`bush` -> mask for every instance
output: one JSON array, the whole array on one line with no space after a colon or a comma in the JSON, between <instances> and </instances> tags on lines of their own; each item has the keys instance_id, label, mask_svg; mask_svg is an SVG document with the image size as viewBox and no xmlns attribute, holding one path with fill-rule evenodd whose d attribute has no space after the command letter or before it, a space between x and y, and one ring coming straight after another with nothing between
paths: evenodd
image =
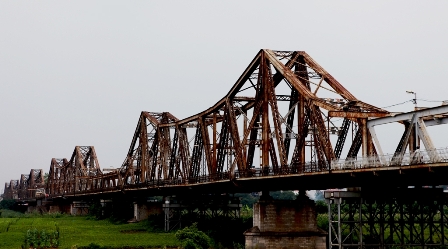
<instances>
[{"instance_id":1,"label":"bush","mask_svg":"<svg viewBox=\"0 0 448 249\"><path fill-rule=\"evenodd\" d=\"M318 214L317 217L317 226L322 229L326 231L330 230L329 229L329 227L328 214Z\"/></svg>"},{"instance_id":2,"label":"bush","mask_svg":"<svg viewBox=\"0 0 448 249\"><path fill-rule=\"evenodd\" d=\"M150 215L146 220L142 222L142 224L146 229L149 232L164 232L164 226L165 218L164 214L152 214L154 215Z\"/></svg>"},{"instance_id":3,"label":"bush","mask_svg":"<svg viewBox=\"0 0 448 249\"><path fill-rule=\"evenodd\" d=\"M35 227L34 229L30 229L26 231L23 248L55 248L59 246L59 232L55 231L37 230Z\"/></svg>"},{"instance_id":4,"label":"bush","mask_svg":"<svg viewBox=\"0 0 448 249\"><path fill-rule=\"evenodd\" d=\"M89 206L88 215L88 216L93 218L99 220L103 218L103 208L99 202L95 202Z\"/></svg>"},{"instance_id":5,"label":"bush","mask_svg":"<svg viewBox=\"0 0 448 249\"><path fill-rule=\"evenodd\" d=\"M197 225L197 223L195 223L189 227L187 227L176 232L175 236L181 243L184 249L194 249L198 248L201 249L205 249L209 248L211 240L204 232L198 230Z\"/></svg>"},{"instance_id":6,"label":"bush","mask_svg":"<svg viewBox=\"0 0 448 249\"><path fill-rule=\"evenodd\" d=\"M272 191L269 193L272 198L276 200L295 200L296 198L296 196L293 191L285 191L281 190L283 191Z\"/></svg>"},{"instance_id":7,"label":"bush","mask_svg":"<svg viewBox=\"0 0 448 249\"><path fill-rule=\"evenodd\" d=\"M197 225L200 230L206 231L207 235L212 238L213 248L233 248L236 246L233 244L244 244L245 240L243 233L248 229L253 227L253 217L246 217L234 218L222 216L217 216L219 217L208 218L199 221Z\"/></svg>"},{"instance_id":8,"label":"bush","mask_svg":"<svg viewBox=\"0 0 448 249\"><path fill-rule=\"evenodd\" d=\"M101 249L101 246L97 244L93 243L91 243L85 248L88 249Z\"/></svg>"},{"instance_id":9,"label":"bush","mask_svg":"<svg viewBox=\"0 0 448 249\"><path fill-rule=\"evenodd\" d=\"M1 211L0 209L1 214L0 217L3 218L16 218L23 217L24 215L23 213L11 210L6 209L2 209Z\"/></svg>"},{"instance_id":10,"label":"bush","mask_svg":"<svg viewBox=\"0 0 448 249\"><path fill-rule=\"evenodd\" d=\"M5 199L1 201L0 202L0 209L5 209L12 210L15 204L15 200L9 199Z\"/></svg>"},{"instance_id":11,"label":"bush","mask_svg":"<svg viewBox=\"0 0 448 249\"><path fill-rule=\"evenodd\" d=\"M328 212L328 207L327 203L323 200L317 200L315 203L316 208L316 212L319 214L327 214Z\"/></svg>"},{"instance_id":12,"label":"bush","mask_svg":"<svg viewBox=\"0 0 448 249\"><path fill-rule=\"evenodd\" d=\"M233 196L238 197L239 197L243 206L247 206L252 207L254 203L256 203L259 199L259 197L252 194L246 193L237 193Z\"/></svg>"}]
</instances>

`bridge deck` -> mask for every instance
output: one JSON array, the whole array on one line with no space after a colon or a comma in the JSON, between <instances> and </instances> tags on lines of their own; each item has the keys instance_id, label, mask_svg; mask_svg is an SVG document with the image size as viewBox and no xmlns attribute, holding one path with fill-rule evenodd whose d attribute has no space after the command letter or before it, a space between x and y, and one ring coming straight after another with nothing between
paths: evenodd
<instances>
[{"instance_id":1,"label":"bridge deck","mask_svg":"<svg viewBox=\"0 0 448 249\"><path fill-rule=\"evenodd\" d=\"M235 172L235 179L229 179L228 174L223 174L219 177L204 176L188 181L183 181L180 179L176 181L163 181L149 182L146 184L127 185L125 188L113 187L100 190L89 190L80 192L51 196L53 198L69 197L106 196L121 194L125 193L132 195L168 195L186 193L220 193L243 192L253 192L265 190L297 190L302 189L311 190L335 188L358 187L378 188L412 186L434 186L446 184L446 176L448 176L448 162L441 162L439 163L393 166L381 167L361 167L349 169L338 169L316 172L305 172L297 173L299 169L285 168L284 170L275 172L272 168L267 171L263 171L258 169L248 172Z\"/></svg>"}]
</instances>

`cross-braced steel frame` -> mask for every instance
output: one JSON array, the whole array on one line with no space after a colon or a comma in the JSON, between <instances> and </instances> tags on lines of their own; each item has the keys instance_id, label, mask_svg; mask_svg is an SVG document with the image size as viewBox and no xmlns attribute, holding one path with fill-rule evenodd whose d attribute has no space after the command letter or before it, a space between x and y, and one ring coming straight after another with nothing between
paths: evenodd
<instances>
[{"instance_id":1,"label":"cross-braced steel frame","mask_svg":"<svg viewBox=\"0 0 448 249\"><path fill-rule=\"evenodd\" d=\"M448 244L448 199L442 188L412 189L402 189L369 191L368 193L339 191L327 191L325 195L328 206L329 228L329 248L445 248Z\"/></svg>"},{"instance_id":2,"label":"cross-braced steel frame","mask_svg":"<svg viewBox=\"0 0 448 249\"><path fill-rule=\"evenodd\" d=\"M42 169L31 169L29 174L21 174L20 180L12 180L8 183L5 183L4 198L7 199L19 199L24 200L39 197L43 197L45 191L46 185L44 179L44 174ZM36 196L36 193L41 194L42 196Z\"/></svg>"},{"instance_id":3,"label":"cross-braced steel frame","mask_svg":"<svg viewBox=\"0 0 448 249\"><path fill-rule=\"evenodd\" d=\"M193 221L208 219L212 219L220 217L231 219L240 217L240 210L242 206L239 198L229 196L213 195L215 196L204 195L191 198L185 198L181 199L174 197L168 197L163 205L164 215L164 227L165 231L182 228L182 226L187 225Z\"/></svg>"}]
</instances>

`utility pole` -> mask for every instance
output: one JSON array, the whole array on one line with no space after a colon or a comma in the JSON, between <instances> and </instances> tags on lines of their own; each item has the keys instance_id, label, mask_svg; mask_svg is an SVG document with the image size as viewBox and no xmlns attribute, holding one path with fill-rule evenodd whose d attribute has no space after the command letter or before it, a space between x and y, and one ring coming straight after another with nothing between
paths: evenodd
<instances>
[{"instance_id":1,"label":"utility pole","mask_svg":"<svg viewBox=\"0 0 448 249\"><path fill-rule=\"evenodd\" d=\"M412 101L415 106L414 110L416 111L417 109L417 101L416 92L412 91L405 91L410 94L414 94L414 99Z\"/></svg>"}]
</instances>

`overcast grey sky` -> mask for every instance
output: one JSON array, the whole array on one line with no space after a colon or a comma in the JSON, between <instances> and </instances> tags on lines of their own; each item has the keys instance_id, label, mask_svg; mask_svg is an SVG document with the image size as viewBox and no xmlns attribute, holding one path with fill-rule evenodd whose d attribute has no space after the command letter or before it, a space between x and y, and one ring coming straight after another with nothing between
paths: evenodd
<instances>
[{"instance_id":1,"label":"overcast grey sky","mask_svg":"<svg viewBox=\"0 0 448 249\"><path fill-rule=\"evenodd\" d=\"M206 109L224 96L256 54L262 48L281 50L304 50L358 98L381 108L412 99L406 90L416 91L420 100L447 100L448 56L448 1L157 1L0 1L0 189L3 190L4 182L19 178L21 173L28 174L31 168L42 168L48 172L51 157L70 157L76 145L94 145L102 167L120 166L127 152L141 111L169 111L179 118L184 118ZM396 111L409 111L414 107L410 102L387 110ZM397 144L394 140L390 146L382 149L391 153ZM441 102L422 102L418 105L435 106ZM442 137L446 133L439 129L433 137ZM448 146L448 142L436 141L436 146Z\"/></svg>"}]
</instances>

